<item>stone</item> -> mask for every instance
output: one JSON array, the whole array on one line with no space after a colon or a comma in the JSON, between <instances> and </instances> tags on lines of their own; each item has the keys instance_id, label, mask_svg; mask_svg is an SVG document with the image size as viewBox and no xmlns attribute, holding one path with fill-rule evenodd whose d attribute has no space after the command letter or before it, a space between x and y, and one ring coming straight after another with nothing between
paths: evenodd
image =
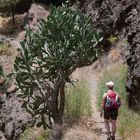
<instances>
[{"instance_id":1,"label":"stone","mask_svg":"<svg viewBox=\"0 0 140 140\"><path fill-rule=\"evenodd\" d=\"M20 100L16 97L12 95L9 95L11 96L7 98L7 99L2 105L0 113L0 129L3 133L5 137L9 140L17 140L17 139L22 132L28 127L32 126L33 121L33 117L28 113L27 113L25 109L21 108L22 101L18 101Z\"/></svg>"}]
</instances>

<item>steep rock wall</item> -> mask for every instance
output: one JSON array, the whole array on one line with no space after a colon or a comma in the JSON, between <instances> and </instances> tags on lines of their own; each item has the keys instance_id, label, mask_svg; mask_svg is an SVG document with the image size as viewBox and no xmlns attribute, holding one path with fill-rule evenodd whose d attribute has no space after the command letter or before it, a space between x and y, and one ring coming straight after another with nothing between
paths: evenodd
<instances>
[{"instance_id":1,"label":"steep rock wall","mask_svg":"<svg viewBox=\"0 0 140 140\"><path fill-rule=\"evenodd\" d=\"M126 88L128 100L128 104L130 108L134 108L136 109L140 108L140 1L138 0L92 0L87 0L84 4L83 9L86 13L90 13L92 16L92 20L96 28L97 28L101 30L104 37L107 38L112 34L114 34L120 37L129 39L128 40L127 50L129 51L128 57L127 55L128 73L126 83Z\"/></svg>"}]
</instances>

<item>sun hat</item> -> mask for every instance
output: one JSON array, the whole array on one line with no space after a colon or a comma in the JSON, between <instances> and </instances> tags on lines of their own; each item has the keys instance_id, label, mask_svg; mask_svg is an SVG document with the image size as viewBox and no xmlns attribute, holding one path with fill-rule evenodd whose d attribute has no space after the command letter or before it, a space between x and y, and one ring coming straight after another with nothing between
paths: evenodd
<instances>
[{"instance_id":1,"label":"sun hat","mask_svg":"<svg viewBox=\"0 0 140 140\"><path fill-rule=\"evenodd\" d=\"M113 87L114 86L114 82L110 81L106 83L106 86Z\"/></svg>"}]
</instances>

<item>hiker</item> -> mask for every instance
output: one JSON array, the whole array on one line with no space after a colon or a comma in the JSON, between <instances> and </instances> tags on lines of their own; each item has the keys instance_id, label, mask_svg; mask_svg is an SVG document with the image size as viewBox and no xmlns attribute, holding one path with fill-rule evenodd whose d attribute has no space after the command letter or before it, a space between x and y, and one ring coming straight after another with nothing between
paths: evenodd
<instances>
[{"instance_id":1,"label":"hiker","mask_svg":"<svg viewBox=\"0 0 140 140\"><path fill-rule=\"evenodd\" d=\"M119 95L115 92L113 88L114 88L114 83L111 81L110 81L106 83L106 85L108 89L109 90L105 93L104 94L102 99L101 110L100 115L102 118L103 112L104 110L104 117L105 129L106 127L108 137L107 140L115 140L116 126L116 122L118 114L118 108L120 107L121 103ZM109 121L111 121L112 127L112 135L111 133L109 123Z\"/></svg>"}]
</instances>

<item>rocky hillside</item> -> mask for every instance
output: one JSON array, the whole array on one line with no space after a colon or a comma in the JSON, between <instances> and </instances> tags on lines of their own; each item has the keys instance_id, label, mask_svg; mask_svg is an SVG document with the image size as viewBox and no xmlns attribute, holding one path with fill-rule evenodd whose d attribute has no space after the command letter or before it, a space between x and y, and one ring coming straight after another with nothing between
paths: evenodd
<instances>
[{"instance_id":1,"label":"rocky hillside","mask_svg":"<svg viewBox=\"0 0 140 140\"><path fill-rule=\"evenodd\" d=\"M101 30L104 37L105 38L107 38L112 34L122 39L123 38L127 38L128 42L127 47L127 49L129 53L127 57L128 71L128 73L126 82L126 86L128 97L128 101L129 107L137 109L140 104L140 38L140 9L140 1L138 0L95 0L89 1L87 0L84 4L83 8L86 13L90 13L92 16L92 20L95 26L96 27Z\"/></svg>"},{"instance_id":2,"label":"rocky hillside","mask_svg":"<svg viewBox=\"0 0 140 140\"><path fill-rule=\"evenodd\" d=\"M14 88L14 79L9 82L4 86L2 85L3 83L2 77L0 76L0 125L0 139L5 140L17 140L19 136L25 129L33 124L34 120L34 119L25 109L21 108L23 101L21 100L12 93L11 92ZM7 46L4 49L3 45L0 50L0 66L2 66L5 73L6 74L12 72L13 68L14 60L18 53L16 48L20 47L19 40L23 39L25 34L25 30L21 30L20 27L25 19L25 17L26 13L21 15L16 15L16 24L18 24L17 28L18 28L16 33L15 33L9 37L2 35L1 36L1 29L0 31L0 45L3 44ZM42 18L46 19L49 13L42 5L38 4L32 4L30 10L29 10L27 19L28 19L27 23L29 23L30 27L35 30L37 25L38 21ZM0 29L4 28L2 22L8 23L5 21L7 20L8 22L8 18L1 18L0 21ZM31 14L33 18L29 18L31 17Z\"/></svg>"}]
</instances>

